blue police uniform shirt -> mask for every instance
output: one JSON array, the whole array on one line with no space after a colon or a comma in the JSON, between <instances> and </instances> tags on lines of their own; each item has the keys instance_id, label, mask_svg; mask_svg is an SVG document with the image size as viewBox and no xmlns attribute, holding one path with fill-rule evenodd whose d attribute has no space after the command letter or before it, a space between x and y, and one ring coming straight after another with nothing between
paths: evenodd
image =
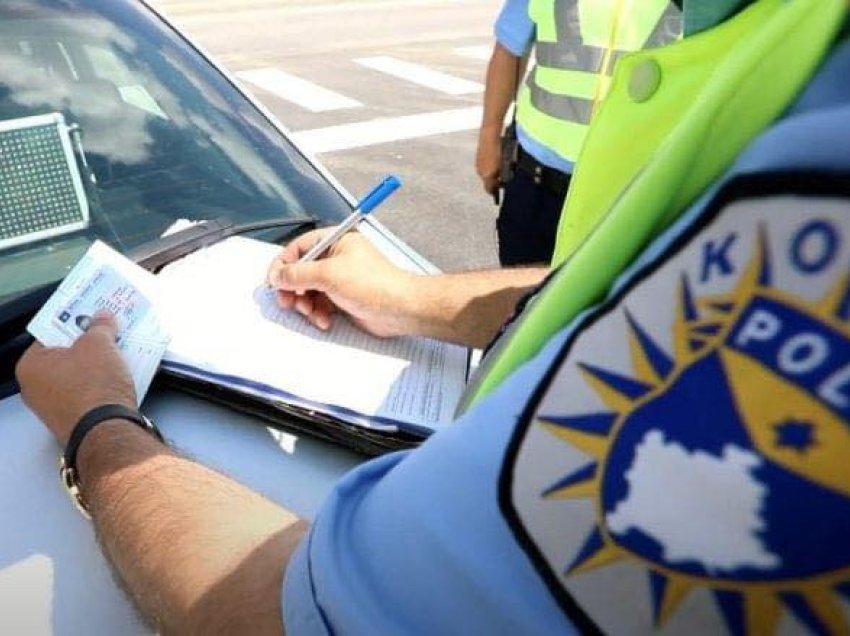
<instances>
[{"instance_id":1,"label":"blue police uniform shirt","mask_svg":"<svg viewBox=\"0 0 850 636\"><path fill-rule=\"evenodd\" d=\"M603 554L603 538L591 532L575 559L546 553L546 534L569 535L572 524L558 525L544 512L518 510L519 522L506 518L502 480L524 409L566 344L606 325L606 317L585 332L580 325L592 308L550 340L541 352L449 428L436 434L416 451L392 454L362 465L340 482L290 563L282 592L285 623L289 634L368 633L570 634L578 632L540 563L553 558L558 573ZM739 157L732 169L642 254L616 282L612 295L632 294L630 325L643 356L644 375L670 376L669 362L641 304L642 285L659 285L667 274L652 264L694 257L691 285L711 285L715 279L730 288L710 306L722 320L744 296L749 304L736 317L722 355L734 360L757 360L772 373L757 378L759 382L787 382L792 408L767 441L796 462L830 445L817 443L830 416L846 429L850 412L850 281L835 289L850 263L850 191L837 199L821 198L824 181L787 178L790 172L844 175L845 187L850 160L850 44L844 44L831 57L784 118L765 132ZM691 444L714 444L718 455L695 453L709 475L723 456L735 463L743 487L729 490L761 502L765 519L741 517L748 541L735 544L735 563L725 563L719 555L703 556L711 567L701 575L746 577L776 567L786 582L818 575L794 570L823 563L830 584L777 594L782 611L813 630L830 631L810 601L816 597L826 605L850 591L850 580L834 581L835 572L850 572L847 551L832 536L805 542L806 533L846 532L849 511L846 478L835 488L818 488L816 482L834 477L827 472L810 478L805 465L783 472L783 460L760 455L749 438L730 428L726 439L675 441L675 429L645 434L635 458L657 452L678 462ZM615 577L605 579L605 566L585 575L568 593L584 609L603 604L593 621L637 619L670 601L677 582L673 565L637 577L637 561ZM622 532L622 543L648 558L683 564L692 578L701 564L689 547L648 541L637 530L643 509L623 499L608 517L609 532ZM671 621L715 620L700 609L708 602L729 628L740 625L750 598L726 579L711 596L694 594L672 613ZM769 183L781 189L796 181L815 193L810 200L797 195L718 205L722 188L740 178L785 175ZM641 383L602 370L615 357L630 359L627 341L597 367L586 367L603 388L641 392ZM601 406L596 414L555 422L567 434L596 432L608 416ZM700 346L718 334L709 321L695 322L685 348ZM806 526L786 508L793 503L833 517ZM688 372L683 372L671 384L670 400L691 401L701 393L687 392ZM666 284L681 301L684 317L696 304L683 284ZM589 471L581 467L551 487L555 493L581 484L576 476ZM685 238L704 231L717 233L691 254ZM770 498L770 488L791 488L792 481L806 496ZM509 494L520 502L538 499L539 491L523 491L521 479ZM787 304L780 283L806 288ZM676 302L652 303L649 310L665 313ZM632 473L624 469L617 479L638 479L637 460ZM806 294L831 298L830 302L799 301ZM750 184L749 195L766 187L763 178ZM716 363L700 357L699 374ZM763 485L751 488L747 477L760 476ZM574 526L589 523L576 509ZM738 415L718 423L724 432ZM740 448L723 447L724 441L739 441ZM595 575L606 583L594 591ZM705 216L716 207L719 211L713 221ZM528 544L544 546L534 555ZM546 443L559 453L556 441Z\"/></svg>"},{"instance_id":2,"label":"blue police uniform shirt","mask_svg":"<svg viewBox=\"0 0 850 636\"><path fill-rule=\"evenodd\" d=\"M522 57L529 53L534 42L536 30L535 25L529 15L528 0L506 0L494 26L494 33L497 40L500 44L517 57Z\"/></svg>"},{"instance_id":3,"label":"blue police uniform shirt","mask_svg":"<svg viewBox=\"0 0 850 636\"><path fill-rule=\"evenodd\" d=\"M529 54L535 40L536 28L529 15L528 6L528 0L506 0L495 24L494 31L497 41L516 57L522 57ZM517 137L519 142L524 150L542 164L567 174L572 173L574 164L536 140L517 123Z\"/></svg>"}]
</instances>

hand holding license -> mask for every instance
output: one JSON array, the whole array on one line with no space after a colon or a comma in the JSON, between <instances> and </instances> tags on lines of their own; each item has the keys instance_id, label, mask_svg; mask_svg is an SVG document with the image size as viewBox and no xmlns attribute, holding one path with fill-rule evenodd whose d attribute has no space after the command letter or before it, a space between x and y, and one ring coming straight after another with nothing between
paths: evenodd
<instances>
[{"instance_id":1,"label":"hand holding license","mask_svg":"<svg viewBox=\"0 0 850 636\"><path fill-rule=\"evenodd\" d=\"M114 315L118 324L117 343L130 369L139 402L144 398L171 338L153 307L157 291L156 278L101 242L96 242L67 276L56 291L28 325L28 332L47 347L68 347L86 331L95 313L105 309Z\"/></svg>"}]
</instances>

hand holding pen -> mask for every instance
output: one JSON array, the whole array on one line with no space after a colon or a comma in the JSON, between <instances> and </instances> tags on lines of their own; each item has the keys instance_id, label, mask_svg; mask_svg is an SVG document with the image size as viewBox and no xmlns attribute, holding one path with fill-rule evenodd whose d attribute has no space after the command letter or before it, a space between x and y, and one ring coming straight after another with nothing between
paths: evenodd
<instances>
[{"instance_id":1,"label":"hand holding pen","mask_svg":"<svg viewBox=\"0 0 850 636\"><path fill-rule=\"evenodd\" d=\"M315 326L323 330L329 328L334 314L340 311L346 313L353 322L370 333L381 337L407 334L410 326L398 324L398 316L380 309L397 302L396 295L409 292L411 274L392 265L367 238L359 235L346 242L343 250L332 258L326 254L335 245L370 212L401 184L395 177L389 177L365 197L343 224L334 229L316 230L300 236L285 246L280 255L271 263L267 276L267 284L276 291L278 304L284 309L297 311Z\"/></svg>"}]
</instances>

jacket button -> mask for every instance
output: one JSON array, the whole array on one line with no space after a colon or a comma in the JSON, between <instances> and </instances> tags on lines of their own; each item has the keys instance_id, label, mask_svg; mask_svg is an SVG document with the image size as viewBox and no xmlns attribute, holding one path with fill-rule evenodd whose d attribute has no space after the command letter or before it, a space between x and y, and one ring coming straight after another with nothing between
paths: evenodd
<instances>
[{"instance_id":1,"label":"jacket button","mask_svg":"<svg viewBox=\"0 0 850 636\"><path fill-rule=\"evenodd\" d=\"M639 103L646 101L652 97L658 89L661 83L662 71L658 63L653 58L648 58L639 62L632 71L628 86L628 94L632 101Z\"/></svg>"}]
</instances>

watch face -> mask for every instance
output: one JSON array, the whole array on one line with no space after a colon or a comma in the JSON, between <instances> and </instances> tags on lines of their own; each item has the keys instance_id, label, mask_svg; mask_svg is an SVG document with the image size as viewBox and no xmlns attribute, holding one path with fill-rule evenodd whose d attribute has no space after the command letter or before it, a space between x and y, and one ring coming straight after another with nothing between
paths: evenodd
<instances>
[{"instance_id":1,"label":"watch face","mask_svg":"<svg viewBox=\"0 0 850 636\"><path fill-rule=\"evenodd\" d=\"M70 499L79 512L87 519L92 519L88 508L83 499L79 486L76 470L66 464L66 460L63 454L60 458L60 480Z\"/></svg>"}]
</instances>

